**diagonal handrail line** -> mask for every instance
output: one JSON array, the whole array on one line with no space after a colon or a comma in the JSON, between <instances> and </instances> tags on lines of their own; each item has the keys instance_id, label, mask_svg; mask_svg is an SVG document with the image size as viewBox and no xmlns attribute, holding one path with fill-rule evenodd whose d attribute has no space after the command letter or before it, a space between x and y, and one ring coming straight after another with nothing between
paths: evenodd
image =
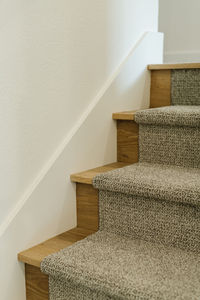
<instances>
[{"instance_id":1,"label":"diagonal handrail line","mask_svg":"<svg viewBox=\"0 0 200 300\"><path fill-rule=\"evenodd\" d=\"M56 150L47 162L43 167L32 183L27 189L23 195L13 208L4 219L0 225L0 238L5 233L7 229L20 211L31 196L34 192L37 187L46 175L63 152L73 137L82 125L106 92L117 77L128 60L132 55L141 43L150 32L145 32L141 36L124 57L118 66L111 75L106 81L93 100L88 106L83 113L75 125L71 129L62 142L57 148Z\"/></svg>"}]
</instances>

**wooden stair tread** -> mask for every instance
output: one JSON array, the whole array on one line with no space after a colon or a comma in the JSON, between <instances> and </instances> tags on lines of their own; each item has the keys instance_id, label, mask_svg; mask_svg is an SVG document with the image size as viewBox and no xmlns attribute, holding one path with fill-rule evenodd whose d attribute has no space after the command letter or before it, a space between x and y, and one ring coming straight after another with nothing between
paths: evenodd
<instances>
[{"instance_id":1,"label":"wooden stair tread","mask_svg":"<svg viewBox=\"0 0 200 300\"><path fill-rule=\"evenodd\" d=\"M116 169L124 167L128 165L130 165L130 163L116 162L114 163L108 164L103 166L92 169L78 173L74 174L71 175L70 178L72 182L90 184L92 184L92 179L98 174L102 173Z\"/></svg>"},{"instance_id":2,"label":"wooden stair tread","mask_svg":"<svg viewBox=\"0 0 200 300\"><path fill-rule=\"evenodd\" d=\"M178 64L156 64L148 65L148 70L159 70L176 69L187 69L200 68L200 63L180 63Z\"/></svg>"},{"instance_id":3,"label":"wooden stair tread","mask_svg":"<svg viewBox=\"0 0 200 300\"><path fill-rule=\"evenodd\" d=\"M112 118L115 120L132 120L132 122L135 118L135 114L137 111L138 110L134 110L130 111L126 111L114 113L112 114Z\"/></svg>"},{"instance_id":4,"label":"wooden stair tread","mask_svg":"<svg viewBox=\"0 0 200 300\"><path fill-rule=\"evenodd\" d=\"M36 267L40 267L40 264L43 259L47 256L69 246L95 232L94 230L91 230L79 228L75 228L71 230L70 230L52 238L44 242L33 247L18 254L18 260L20 261Z\"/></svg>"}]
</instances>

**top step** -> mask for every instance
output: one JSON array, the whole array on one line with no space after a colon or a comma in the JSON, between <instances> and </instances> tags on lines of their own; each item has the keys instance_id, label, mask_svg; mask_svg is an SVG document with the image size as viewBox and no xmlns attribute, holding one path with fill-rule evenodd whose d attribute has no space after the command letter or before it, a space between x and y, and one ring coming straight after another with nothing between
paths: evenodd
<instances>
[{"instance_id":1,"label":"top step","mask_svg":"<svg viewBox=\"0 0 200 300\"><path fill-rule=\"evenodd\" d=\"M183 63L181 64L156 64L148 65L148 70L162 70L179 69L199 69L200 67L200 63Z\"/></svg>"}]
</instances>

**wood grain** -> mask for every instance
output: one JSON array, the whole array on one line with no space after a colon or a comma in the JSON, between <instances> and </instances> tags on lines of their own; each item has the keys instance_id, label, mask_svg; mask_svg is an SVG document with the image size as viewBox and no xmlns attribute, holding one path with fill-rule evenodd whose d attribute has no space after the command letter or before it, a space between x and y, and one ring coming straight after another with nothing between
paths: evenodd
<instances>
[{"instance_id":1,"label":"wood grain","mask_svg":"<svg viewBox=\"0 0 200 300\"><path fill-rule=\"evenodd\" d=\"M26 299L29 300L47 300L50 298L49 297L48 276L42 273L38 267L32 266L31 265L25 264L25 268L26 286Z\"/></svg>"},{"instance_id":2,"label":"wood grain","mask_svg":"<svg viewBox=\"0 0 200 300\"><path fill-rule=\"evenodd\" d=\"M121 168L127 165L126 163L116 162L114 163L113 163L95 168L93 169L87 170L79 173L73 174L70 177L70 178L72 182L88 184L92 185L92 179L98 174L106 172L119 168Z\"/></svg>"},{"instance_id":3,"label":"wood grain","mask_svg":"<svg viewBox=\"0 0 200 300\"><path fill-rule=\"evenodd\" d=\"M152 71L151 72L151 81L150 100L150 107L152 108L171 105L171 70L156 70Z\"/></svg>"},{"instance_id":4,"label":"wood grain","mask_svg":"<svg viewBox=\"0 0 200 300\"><path fill-rule=\"evenodd\" d=\"M83 228L96 231L98 230L99 218L98 194L98 190L93 188L93 186L91 185L81 183L77 183L76 185L77 217L77 226Z\"/></svg>"},{"instance_id":5,"label":"wood grain","mask_svg":"<svg viewBox=\"0 0 200 300\"><path fill-rule=\"evenodd\" d=\"M90 234L94 233L94 230L89 230L85 228L75 228L73 229L65 232L46 241L29 249L22 252L18 254L18 260L25 263L33 266L40 267L40 264L44 257L45 257L62 249L71 245L77 241L78 241L84 238Z\"/></svg>"},{"instance_id":6,"label":"wood grain","mask_svg":"<svg viewBox=\"0 0 200 300\"><path fill-rule=\"evenodd\" d=\"M134 163L138 161L138 144L139 126L133 121L126 121L118 120L117 123L117 161L131 164L129 163Z\"/></svg>"},{"instance_id":7,"label":"wood grain","mask_svg":"<svg viewBox=\"0 0 200 300\"><path fill-rule=\"evenodd\" d=\"M163 70L180 69L193 69L197 68L196 69L200 68L200 63L181 63L179 64L158 64L148 65L148 70Z\"/></svg>"},{"instance_id":8,"label":"wood grain","mask_svg":"<svg viewBox=\"0 0 200 300\"><path fill-rule=\"evenodd\" d=\"M135 118L135 114L137 111L138 110L134 110L130 111L126 111L115 113L112 114L112 118L115 120L132 120L132 122Z\"/></svg>"}]
</instances>

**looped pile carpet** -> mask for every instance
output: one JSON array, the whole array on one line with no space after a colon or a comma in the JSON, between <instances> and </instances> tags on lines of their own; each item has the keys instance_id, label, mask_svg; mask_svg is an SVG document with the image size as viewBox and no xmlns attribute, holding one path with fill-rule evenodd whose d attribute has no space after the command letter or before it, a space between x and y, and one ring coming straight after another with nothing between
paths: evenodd
<instances>
[{"instance_id":1,"label":"looped pile carpet","mask_svg":"<svg viewBox=\"0 0 200 300\"><path fill-rule=\"evenodd\" d=\"M93 181L94 187L99 189L99 217L100 223L98 232L59 252L45 258L41 265L41 270L49 276L50 300L70 300L77 299L81 300L136 299L142 300L153 299L164 299L169 300L176 299L185 300L200 299L200 168L200 106L188 106L188 89L182 103L179 95L182 95L179 90L173 90L173 104L185 104L168 107L141 111L137 113L135 119L139 126L139 163L120 169L96 176ZM174 73L175 83L179 89L181 85L177 78L181 74L182 83L189 73ZM197 105L197 97L191 103Z\"/></svg>"}]
</instances>

